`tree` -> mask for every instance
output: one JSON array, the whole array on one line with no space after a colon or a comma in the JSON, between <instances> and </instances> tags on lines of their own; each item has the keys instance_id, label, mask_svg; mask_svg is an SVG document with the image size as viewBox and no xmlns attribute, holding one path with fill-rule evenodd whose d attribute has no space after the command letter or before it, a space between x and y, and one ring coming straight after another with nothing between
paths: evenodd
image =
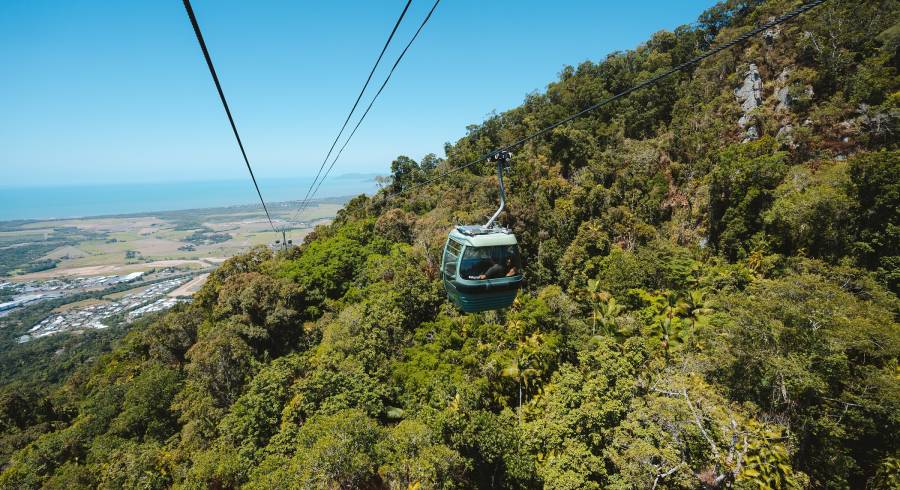
<instances>
[{"instance_id":1,"label":"tree","mask_svg":"<svg viewBox=\"0 0 900 490\"><path fill-rule=\"evenodd\" d=\"M402 421L390 430L376 448L380 458L384 462L379 469L379 473L390 489L405 490L410 488L431 489L444 489L464 487L464 479L469 463L454 450L439 442L429 427L420 421L411 419Z\"/></svg>"},{"instance_id":2,"label":"tree","mask_svg":"<svg viewBox=\"0 0 900 490\"><path fill-rule=\"evenodd\" d=\"M375 482L378 463L375 454L375 447L381 435L378 425L361 411L350 409L340 411L332 415L314 416L301 427L296 436L296 453L287 461L277 456L266 460L252 476L247 488L271 488L279 486L308 489L329 488L349 489L363 487Z\"/></svg>"},{"instance_id":3,"label":"tree","mask_svg":"<svg viewBox=\"0 0 900 490\"><path fill-rule=\"evenodd\" d=\"M176 418L170 410L170 406L182 385L183 373L165 366L151 364L145 367L139 375L130 383L123 400L121 413L112 421L110 431L125 437L132 437L138 440L154 440L163 441L177 431Z\"/></svg>"},{"instance_id":4,"label":"tree","mask_svg":"<svg viewBox=\"0 0 900 490\"><path fill-rule=\"evenodd\" d=\"M774 200L773 192L786 172L785 153L773 152L774 139L764 138L755 142L727 147L716 156L715 166L710 174L709 199L709 240L731 260L746 257L750 252L751 239L763 229L762 216Z\"/></svg>"},{"instance_id":5,"label":"tree","mask_svg":"<svg viewBox=\"0 0 900 490\"><path fill-rule=\"evenodd\" d=\"M895 176L900 172L900 150L877 152L857 157L851 160L848 171L850 176L850 194L859 205L855 218L856 238L854 245L862 261L868 268L876 270L889 289L896 293L900 292L900 184Z\"/></svg>"},{"instance_id":6,"label":"tree","mask_svg":"<svg viewBox=\"0 0 900 490\"><path fill-rule=\"evenodd\" d=\"M399 156L391 163L392 183L392 192L399 192L406 189L417 181L420 170L419 164L411 158L404 156Z\"/></svg>"},{"instance_id":7,"label":"tree","mask_svg":"<svg viewBox=\"0 0 900 490\"><path fill-rule=\"evenodd\" d=\"M839 284L817 274L801 273L778 278L757 280L744 291L716 296L716 312L698 333L710 347L703 352L714 372L713 379L723 382L733 400L756 403L769 417L787 420L796 440L796 467L810 475L812 485L861 485L874 474L877 464L896 444L897 409L900 401L887 378L895 374L895 358L900 350L897 327L892 310L895 299L877 301L878 294L861 293L861 298L842 289L841 284L849 284L845 278Z\"/></svg>"},{"instance_id":8,"label":"tree","mask_svg":"<svg viewBox=\"0 0 900 490\"><path fill-rule=\"evenodd\" d=\"M790 254L800 253L810 256L834 260L847 254L849 250L851 237L847 232L851 225L851 217L854 212L855 201L848 196L845 189L849 183L846 165L839 163L825 169L821 169L813 175L804 167L792 169L783 183L775 191L776 198L771 208L763 215L766 226L777 243L777 251Z\"/></svg>"},{"instance_id":9,"label":"tree","mask_svg":"<svg viewBox=\"0 0 900 490\"><path fill-rule=\"evenodd\" d=\"M604 335L616 335L618 328L616 320L625 309L623 305L618 304L612 295L604 291L600 291L600 281L595 279L588 280L587 294L592 308L592 336L597 334L598 321Z\"/></svg>"},{"instance_id":10,"label":"tree","mask_svg":"<svg viewBox=\"0 0 900 490\"><path fill-rule=\"evenodd\" d=\"M518 391L518 408L521 409L523 398L523 388L527 391L530 387L530 381L543 375L541 359L543 339L541 333L536 331L525 337L521 332L520 322L512 321L510 327L513 331L518 332L516 346L508 365L502 369L501 374L506 377L516 380Z\"/></svg>"},{"instance_id":11,"label":"tree","mask_svg":"<svg viewBox=\"0 0 900 490\"><path fill-rule=\"evenodd\" d=\"M684 311L686 319L690 322L691 326L690 338L692 342L696 342L696 331L699 323L707 321L709 317L714 311L709 305L706 298L706 291L700 290L690 290L684 299Z\"/></svg>"}]
</instances>

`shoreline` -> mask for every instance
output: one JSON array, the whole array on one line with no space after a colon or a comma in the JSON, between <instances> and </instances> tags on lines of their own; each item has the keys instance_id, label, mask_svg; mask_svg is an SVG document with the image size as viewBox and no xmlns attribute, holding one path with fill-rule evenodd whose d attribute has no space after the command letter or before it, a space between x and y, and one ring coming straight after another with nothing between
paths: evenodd
<instances>
[{"instance_id":1,"label":"shoreline","mask_svg":"<svg viewBox=\"0 0 900 490\"><path fill-rule=\"evenodd\" d=\"M8 227L17 227L30 224L44 222L83 220L143 218L171 214L195 212L208 212L220 210L229 214L238 211L242 211L263 213L262 205L257 204L236 204L232 205L201 207L192 207L180 209L142 211L127 213L91 215L64 217L28 218L0 219L0 233ZM317 198L309 203L312 205L331 204L344 204L358 195L367 193ZM291 200L289 201L279 201L268 203L273 209L282 208L289 204L294 207L299 206L301 200Z\"/></svg>"}]
</instances>

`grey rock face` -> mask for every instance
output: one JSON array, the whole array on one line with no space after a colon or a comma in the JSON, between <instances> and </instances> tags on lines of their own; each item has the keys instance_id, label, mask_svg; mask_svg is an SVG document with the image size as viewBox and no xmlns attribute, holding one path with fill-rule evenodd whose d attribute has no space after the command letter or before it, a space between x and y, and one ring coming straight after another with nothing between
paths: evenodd
<instances>
[{"instance_id":1,"label":"grey rock face","mask_svg":"<svg viewBox=\"0 0 900 490\"><path fill-rule=\"evenodd\" d=\"M789 109L791 100L787 84L789 73L788 68L784 68L777 78L776 83L779 88L774 92L777 100L776 111L783 111Z\"/></svg>"},{"instance_id":2,"label":"grey rock face","mask_svg":"<svg viewBox=\"0 0 900 490\"><path fill-rule=\"evenodd\" d=\"M735 95L740 103L743 111L748 112L758 107L762 100L762 82L758 67L754 64L750 64L742 85L734 91Z\"/></svg>"},{"instance_id":3,"label":"grey rock face","mask_svg":"<svg viewBox=\"0 0 900 490\"><path fill-rule=\"evenodd\" d=\"M898 124L900 120L900 111L895 110L890 112L879 112L873 113L868 104L860 104L857 110L859 115L856 119L858 125L866 131L877 137L886 137L897 132Z\"/></svg>"},{"instance_id":4,"label":"grey rock face","mask_svg":"<svg viewBox=\"0 0 900 490\"><path fill-rule=\"evenodd\" d=\"M780 85L786 85L790 74L790 69L788 68L784 68L781 72L776 79L776 82Z\"/></svg>"},{"instance_id":5,"label":"grey rock face","mask_svg":"<svg viewBox=\"0 0 900 490\"><path fill-rule=\"evenodd\" d=\"M744 135L744 139L741 141L745 143L749 141L755 140L759 138L759 134L756 125L752 125L748 127Z\"/></svg>"},{"instance_id":6,"label":"grey rock face","mask_svg":"<svg viewBox=\"0 0 900 490\"><path fill-rule=\"evenodd\" d=\"M795 99L791 96L789 87L785 86L777 90L775 95L778 101L776 107L776 111L785 111L790 110L795 101ZM813 90L811 86L807 86L805 89L805 96L811 98L813 95Z\"/></svg>"},{"instance_id":7,"label":"grey rock face","mask_svg":"<svg viewBox=\"0 0 900 490\"><path fill-rule=\"evenodd\" d=\"M796 97L791 95L792 89L792 85L788 83L790 72L790 68L784 68L776 80L776 85L775 96L777 101L775 110L778 112L784 112L792 110L798 101ZM802 98L812 99L814 95L813 87L810 85L806 85L801 88L799 85L793 84L794 94Z\"/></svg>"},{"instance_id":8,"label":"grey rock face","mask_svg":"<svg viewBox=\"0 0 900 490\"><path fill-rule=\"evenodd\" d=\"M780 37L781 31L781 27L776 25L764 31L763 35L763 39L769 44L773 43L776 39ZM774 21L776 19L774 17L770 17L767 21L768 22Z\"/></svg>"},{"instance_id":9,"label":"grey rock face","mask_svg":"<svg viewBox=\"0 0 900 490\"><path fill-rule=\"evenodd\" d=\"M745 76L742 85L733 91L738 101L741 105L742 115L737 123L745 129L744 142L759 138L759 132L755 125L751 125L752 118L751 112L757 108L762 103L762 80L758 68L755 64L751 63Z\"/></svg>"},{"instance_id":10,"label":"grey rock face","mask_svg":"<svg viewBox=\"0 0 900 490\"><path fill-rule=\"evenodd\" d=\"M778 101L776 107L776 111L783 111L789 109L791 103L791 99L788 87L782 87L777 90L775 94Z\"/></svg>"},{"instance_id":11,"label":"grey rock face","mask_svg":"<svg viewBox=\"0 0 900 490\"><path fill-rule=\"evenodd\" d=\"M891 113L877 113L863 122L871 132L878 136L884 136L889 134L895 132L892 128L896 128L897 119L900 119L900 111L895 111Z\"/></svg>"},{"instance_id":12,"label":"grey rock face","mask_svg":"<svg viewBox=\"0 0 900 490\"><path fill-rule=\"evenodd\" d=\"M794 139L793 131L794 131L792 124L786 124L780 128L776 135L776 140L788 148L795 149L797 145Z\"/></svg>"}]
</instances>

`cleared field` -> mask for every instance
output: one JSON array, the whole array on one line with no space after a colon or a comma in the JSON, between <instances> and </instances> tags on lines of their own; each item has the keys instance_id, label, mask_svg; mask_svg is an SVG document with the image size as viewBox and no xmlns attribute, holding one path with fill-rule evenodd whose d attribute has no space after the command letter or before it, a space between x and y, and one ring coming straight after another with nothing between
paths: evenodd
<instances>
[{"instance_id":1,"label":"cleared field","mask_svg":"<svg viewBox=\"0 0 900 490\"><path fill-rule=\"evenodd\" d=\"M68 258L73 259L82 258L86 256L85 252L78 248L71 246L64 246L56 249L51 252L43 257L43 259L59 259Z\"/></svg>"},{"instance_id":2,"label":"cleared field","mask_svg":"<svg viewBox=\"0 0 900 490\"><path fill-rule=\"evenodd\" d=\"M9 238L22 239L22 238L29 239L40 239L47 235L51 235L55 233L54 228L44 228L42 224L41 227L34 229L25 228L30 225L23 225L21 228L22 231L4 231L0 232L0 238L5 240Z\"/></svg>"},{"instance_id":3,"label":"cleared field","mask_svg":"<svg viewBox=\"0 0 900 490\"><path fill-rule=\"evenodd\" d=\"M66 304L52 310L55 313L59 313L67 311L75 308L79 308L89 306L100 304L105 304L110 302L105 300L92 298L84 300Z\"/></svg>"},{"instance_id":4,"label":"cleared field","mask_svg":"<svg viewBox=\"0 0 900 490\"><path fill-rule=\"evenodd\" d=\"M153 261L134 264L113 265L113 264L61 269L59 268L16 276L9 279L16 281L25 281L64 276L89 276L123 274L151 269L168 267L181 268L188 270L209 267L211 263L201 260L192 260L176 259L174 260L167 260Z\"/></svg>"},{"instance_id":5,"label":"cleared field","mask_svg":"<svg viewBox=\"0 0 900 490\"><path fill-rule=\"evenodd\" d=\"M210 275L207 273L198 276L189 281L178 288L168 293L169 297L189 296L193 294L202 287Z\"/></svg>"},{"instance_id":6,"label":"cleared field","mask_svg":"<svg viewBox=\"0 0 900 490\"><path fill-rule=\"evenodd\" d=\"M138 215L27 222L16 230L0 232L0 245L47 248L47 243L60 245L49 251L40 250L39 258L56 262L55 268L10 276L9 280L20 281L37 280L55 277L123 274L160 268L174 267L187 270L208 267L257 245L270 245L283 238L280 233L273 232L261 211L253 207L239 207L177 211ZM272 203L273 218L278 226L284 225L293 229L288 237L299 244L315 225L328 222L343 205L331 201L313 206L294 219L298 203ZM18 268L25 272L27 263Z\"/></svg>"},{"instance_id":7,"label":"cleared field","mask_svg":"<svg viewBox=\"0 0 900 490\"><path fill-rule=\"evenodd\" d=\"M163 219L153 216L141 216L139 217L109 217L87 218L45 221L40 221L23 225L21 229L34 232L47 230L51 231L55 228L70 227L74 227L85 230L98 231L110 231L129 230L146 227L156 224L162 225L166 223Z\"/></svg>"}]
</instances>

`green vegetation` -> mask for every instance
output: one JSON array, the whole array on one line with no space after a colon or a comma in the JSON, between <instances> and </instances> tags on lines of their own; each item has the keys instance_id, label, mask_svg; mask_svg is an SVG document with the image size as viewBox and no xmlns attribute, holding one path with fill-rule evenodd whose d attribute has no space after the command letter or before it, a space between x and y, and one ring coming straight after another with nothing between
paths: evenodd
<instances>
[{"instance_id":1,"label":"green vegetation","mask_svg":"<svg viewBox=\"0 0 900 490\"><path fill-rule=\"evenodd\" d=\"M26 306L0 318L0 384L7 389L10 385L25 386L36 392L46 392L64 381L86 362L97 358L101 352L108 351L112 343L124 336L127 331L121 314L103 320L110 328L102 330L87 330L75 336L65 335L51 336L33 339L25 343L18 343L18 338L27 333L29 329L47 317L54 310L63 306L90 300L98 300L137 288L148 286L168 278L164 277L139 283L122 283L97 291L83 292L60 298L46 300Z\"/></svg>"},{"instance_id":2,"label":"green vegetation","mask_svg":"<svg viewBox=\"0 0 900 490\"><path fill-rule=\"evenodd\" d=\"M41 243L33 244L11 245L0 249L0 276L7 275L15 271L32 272L54 267L55 265L54 261L48 259L42 260L39 258L65 244L58 242L52 242L45 244Z\"/></svg>"},{"instance_id":3,"label":"green vegetation","mask_svg":"<svg viewBox=\"0 0 900 490\"><path fill-rule=\"evenodd\" d=\"M42 259L40 260L33 261L27 264L23 267L22 272L26 273L37 272L51 269L55 268L59 260L53 259Z\"/></svg>"},{"instance_id":4,"label":"green vegetation","mask_svg":"<svg viewBox=\"0 0 900 490\"><path fill-rule=\"evenodd\" d=\"M72 227L57 227L47 232L34 232L22 227L33 223L29 221L11 221L0 223L0 231L6 232L5 236L0 236L0 277L13 275L17 273L27 273L50 269L55 267L59 260L51 258L41 258L59 248L68 245L75 245L81 241L105 238L104 234Z\"/></svg>"},{"instance_id":5,"label":"green vegetation","mask_svg":"<svg viewBox=\"0 0 900 490\"><path fill-rule=\"evenodd\" d=\"M159 260L196 260L208 257L228 257L245 250L248 244L266 243L280 238L268 228L261 207L248 205L204 209L131 214L127 215L40 221L23 220L0 222L0 277L26 274L55 268L60 275L75 268L79 274L92 273L90 267L131 265ZM318 199L311 207L306 222L312 224L329 221L348 198ZM291 220L297 206L281 203L272 209L274 219ZM307 225L297 225L296 230L302 235L308 232Z\"/></svg>"},{"instance_id":6,"label":"green vegetation","mask_svg":"<svg viewBox=\"0 0 900 490\"><path fill-rule=\"evenodd\" d=\"M225 242L232 239L232 235L225 233L216 233L211 229L204 227L183 238L182 241L195 245L207 245Z\"/></svg>"},{"instance_id":7,"label":"green vegetation","mask_svg":"<svg viewBox=\"0 0 900 490\"><path fill-rule=\"evenodd\" d=\"M447 303L438 276L440 249L453 222L480 222L496 207L497 193L491 165L484 163L394 199L387 196L475 158L669 67L796 5L796 1L728 1L705 12L696 26L656 34L638 49L565 70L542 94L530 95L522 106L490 118L446 149L446 158L397 158L384 193L350 200L330 225L318 227L301 246L275 255L262 246L230 259L214 272L192 302L131 330L116 346L51 389L5 387L0 395L4 488L548 488L552 489L713 488L892 488L900 478L900 304L899 298L900 152L895 138L900 90L896 2L834 0L770 35L558 129L517 151L504 222L515 230L523 249L528 286L509 310L462 316ZM750 116L761 137L753 140L736 124L741 112L733 91L753 61L764 79L764 102ZM781 87L791 96L787 107L778 107Z\"/></svg>"}]
</instances>

